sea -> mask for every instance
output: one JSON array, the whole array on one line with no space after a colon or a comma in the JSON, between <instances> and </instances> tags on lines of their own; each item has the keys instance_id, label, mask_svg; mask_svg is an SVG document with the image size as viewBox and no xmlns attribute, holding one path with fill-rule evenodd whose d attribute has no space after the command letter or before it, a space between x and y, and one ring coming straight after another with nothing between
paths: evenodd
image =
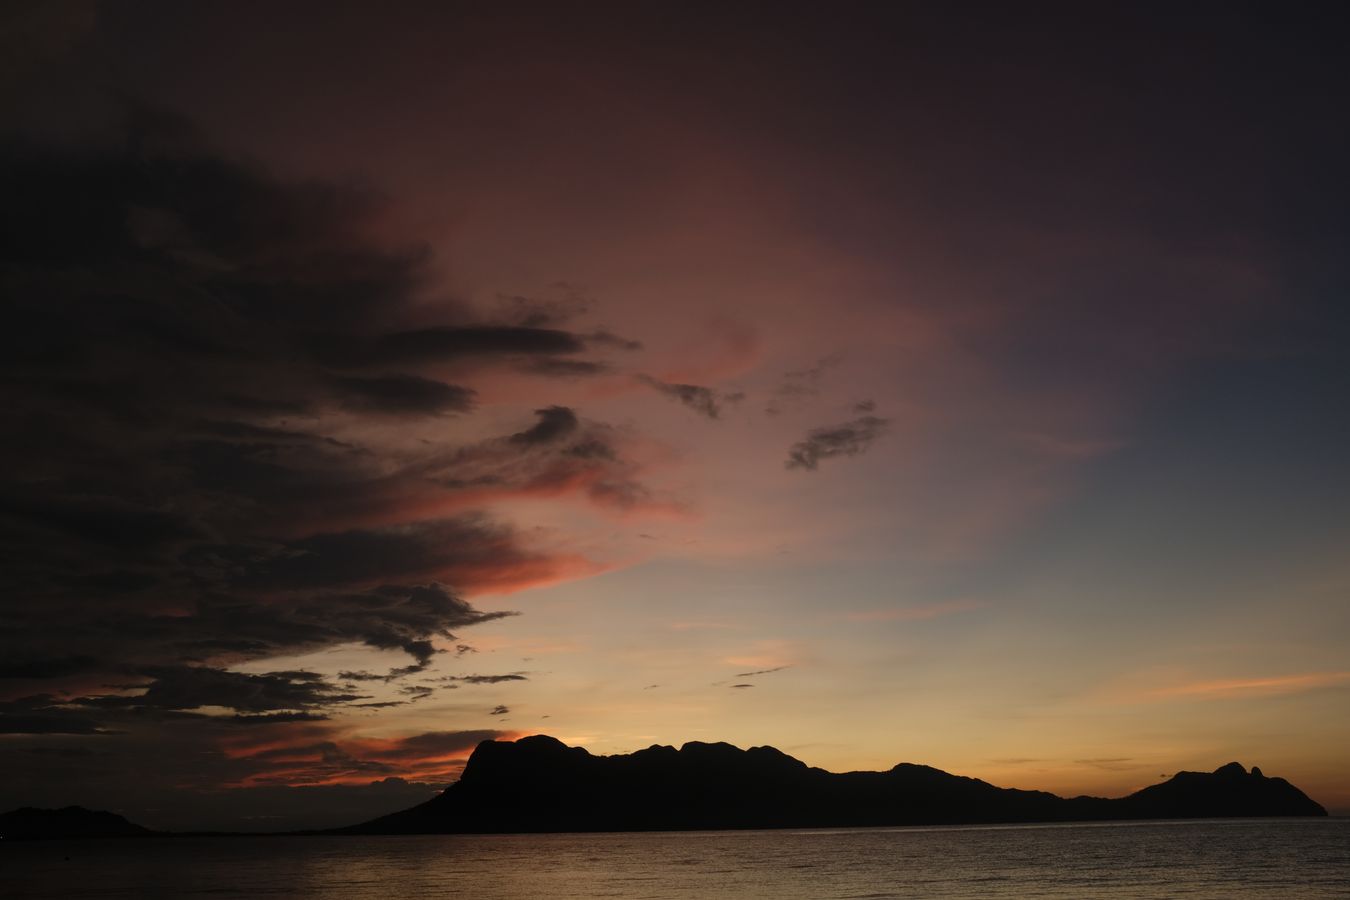
<instances>
[{"instance_id":1,"label":"sea","mask_svg":"<svg viewBox=\"0 0 1350 900\"><path fill-rule=\"evenodd\" d=\"M1350 898L1350 818L1187 821L915 828L525 835L200 837L0 843L0 896L7 898L215 898L323 898L327 900L374 900L378 898L621 898L675 900L694 898L1081 898Z\"/></svg>"}]
</instances>

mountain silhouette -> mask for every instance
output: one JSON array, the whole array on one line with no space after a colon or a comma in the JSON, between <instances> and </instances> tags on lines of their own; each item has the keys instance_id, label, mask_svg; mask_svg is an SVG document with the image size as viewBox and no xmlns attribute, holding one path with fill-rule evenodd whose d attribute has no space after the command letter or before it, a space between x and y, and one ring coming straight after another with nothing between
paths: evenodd
<instances>
[{"instance_id":1,"label":"mountain silhouette","mask_svg":"<svg viewBox=\"0 0 1350 900\"><path fill-rule=\"evenodd\" d=\"M85 809L77 805L58 809L24 807L0 814L0 839L9 840L102 837L127 837L148 836L155 833L112 812Z\"/></svg>"},{"instance_id":2,"label":"mountain silhouette","mask_svg":"<svg viewBox=\"0 0 1350 900\"><path fill-rule=\"evenodd\" d=\"M542 734L513 741L486 741L478 745L458 782L423 804L336 832L349 834L547 832L881 826L1217 817L1326 816L1326 810L1288 782L1232 762L1211 773L1186 772L1122 798L1061 797L1045 792L1001 788L923 765L901 764L885 772L829 773L767 746L743 750L726 743L689 742L679 749L659 745L627 755L598 756Z\"/></svg>"}]
</instances>

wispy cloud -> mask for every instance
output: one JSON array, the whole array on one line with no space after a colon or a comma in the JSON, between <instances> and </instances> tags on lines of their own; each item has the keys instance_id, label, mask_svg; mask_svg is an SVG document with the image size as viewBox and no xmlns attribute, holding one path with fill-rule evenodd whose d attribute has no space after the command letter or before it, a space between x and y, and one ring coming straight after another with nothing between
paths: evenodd
<instances>
[{"instance_id":1,"label":"wispy cloud","mask_svg":"<svg viewBox=\"0 0 1350 900\"><path fill-rule=\"evenodd\" d=\"M1165 687L1153 691L1147 696L1160 699L1180 697L1217 698L1252 696L1266 696L1296 693L1350 683L1350 671L1338 671L1252 678L1237 678L1195 682Z\"/></svg>"},{"instance_id":2,"label":"wispy cloud","mask_svg":"<svg viewBox=\"0 0 1350 900\"><path fill-rule=\"evenodd\" d=\"M986 603L973 600L958 600L946 602L922 605L873 609L845 613L845 618L850 621L859 622L888 622L925 621L985 607Z\"/></svg>"},{"instance_id":3,"label":"wispy cloud","mask_svg":"<svg viewBox=\"0 0 1350 900\"><path fill-rule=\"evenodd\" d=\"M735 677L739 678L743 678L774 673L792 667L788 665L783 665L770 668L737 673Z\"/></svg>"},{"instance_id":4,"label":"wispy cloud","mask_svg":"<svg viewBox=\"0 0 1350 900\"><path fill-rule=\"evenodd\" d=\"M724 663L746 669L765 670L785 668L802 662L800 648L793 642L775 639L756 641L750 652L726 657Z\"/></svg>"},{"instance_id":5,"label":"wispy cloud","mask_svg":"<svg viewBox=\"0 0 1350 900\"><path fill-rule=\"evenodd\" d=\"M866 451L872 443L884 434L889 420L872 415L866 415L845 423L816 428L809 431L806 437L792 446L789 450L785 468L812 471L817 469L821 460L843 456L855 456Z\"/></svg>"},{"instance_id":6,"label":"wispy cloud","mask_svg":"<svg viewBox=\"0 0 1350 900\"><path fill-rule=\"evenodd\" d=\"M678 401L690 409L710 419L720 418L724 403L736 404L745 398L742 392L724 393L702 385L666 382L648 375L637 375L637 380L659 392Z\"/></svg>"},{"instance_id":7,"label":"wispy cloud","mask_svg":"<svg viewBox=\"0 0 1350 900\"><path fill-rule=\"evenodd\" d=\"M1075 764L1112 772L1127 771L1144 767L1147 764L1128 757L1110 757L1108 758L1096 758L1074 759Z\"/></svg>"}]
</instances>

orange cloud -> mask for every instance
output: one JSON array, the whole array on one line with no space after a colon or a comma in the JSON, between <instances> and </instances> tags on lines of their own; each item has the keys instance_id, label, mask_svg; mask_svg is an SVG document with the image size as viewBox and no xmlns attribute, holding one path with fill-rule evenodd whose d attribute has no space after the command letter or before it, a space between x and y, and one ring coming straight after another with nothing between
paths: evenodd
<instances>
[{"instance_id":1,"label":"orange cloud","mask_svg":"<svg viewBox=\"0 0 1350 900\"><path fill-rule=\"evenodd\" d=\"M506 567L494 561L486 561L479 565L457 565L454 571L455 584L467 594L509 594L528 589L542 587L594 576L614 569L613 565L598 562L576 554L567 554L558 556L527 559Z\"/></svg>"},{"instance_id":2,"label":"orange cloud","mask_svg":"<svg viewBox=\"0 0 1350 900\"><path fill-rule=\"evenodd\" d=\"M1159 698L1180 697L1207 697L1220 698L1250 696L1268 696L1295 693L1343 684L1350 681L1350 672L1341 671L1255 678L1224 679L1171 686L1151 692L1151 696Z\"/></svg>"},{"instance_id":3,"label":"orange cloud","mask_svg":"<svg viewBox=\"0 0 1350 900\"><path fill-rule=\"evenodd\" d=\"M490 739L513 740L522 736L523 732L490 730L424 732L397 737L377 738L344 735L334 726L320 726L300 729L288 739L273 738L260 743L222 747L225 754L245 772L223 786L234 787L362 784L389 777L436 783L442 783L457 778L474 749L481 741Z\"/></svg>"}]
</instances>

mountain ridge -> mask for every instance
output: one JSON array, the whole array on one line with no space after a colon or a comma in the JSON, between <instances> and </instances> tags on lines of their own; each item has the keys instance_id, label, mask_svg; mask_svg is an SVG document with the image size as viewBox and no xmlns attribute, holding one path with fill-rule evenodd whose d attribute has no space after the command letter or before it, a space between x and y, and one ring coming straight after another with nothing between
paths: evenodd
<instances>
[{"instance_id":1,"label":"mountain ridge","mask_svg":"<svg viewBox=\"0 0 1350 900\"><path fill-rule=\"evenodd\" d=\"M1047 792L1005 788L924 765L901 763L884 772L827 773L766 745L743 750L726 743L689 742L678 748L659 744L628 754L597 756L544 734L511 741L484 741L474 750L459 781L425 803L333 832L350 834L674 830L802 827L845 827L1262 816L1325 816L1327 811L1283 778L1270 778L1233 761L1209 773L1185 772L1121 798L1061 797Z\"/></svg>"}]
</instances>

